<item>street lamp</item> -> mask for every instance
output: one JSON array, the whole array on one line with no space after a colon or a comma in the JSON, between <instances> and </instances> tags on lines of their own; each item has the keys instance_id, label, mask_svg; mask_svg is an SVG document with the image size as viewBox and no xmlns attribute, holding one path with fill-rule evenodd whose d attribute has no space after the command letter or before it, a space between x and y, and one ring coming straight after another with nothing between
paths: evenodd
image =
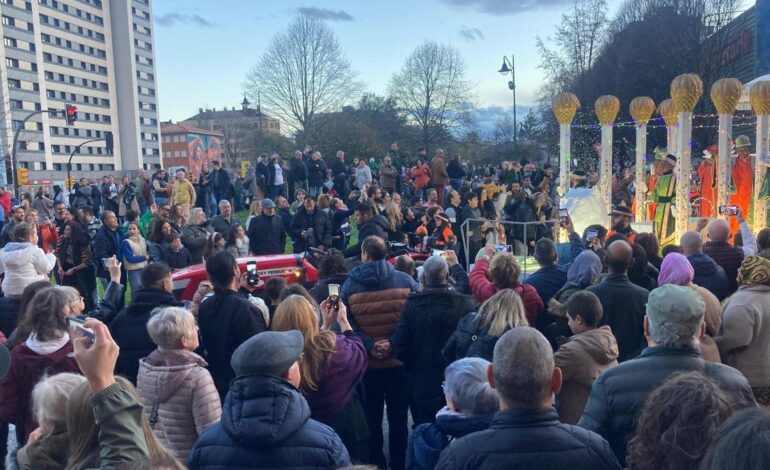
<instances>
[{"instance_id":1,"label":"street lamp","mask_svg":"<svg viewBox=\"0 0 770 470\"><path fill-rule=\"evenodd\" d=\"M498 72L504 75L511 74L511 79L508 83L508 88L512 91L513 97L513 115L514 133L513 138L514 142L514 151L517 147L517 124L516 101L515 67L515 56L513 52L510 61L505 55L503 58L503 64Z\"/></svg>"}]
</instances>

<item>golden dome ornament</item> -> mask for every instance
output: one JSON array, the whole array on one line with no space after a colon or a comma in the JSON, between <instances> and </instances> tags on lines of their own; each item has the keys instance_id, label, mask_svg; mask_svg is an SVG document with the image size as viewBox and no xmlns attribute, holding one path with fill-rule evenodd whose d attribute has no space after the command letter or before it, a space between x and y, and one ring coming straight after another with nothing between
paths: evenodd
<instances>
[{"instance_id":1,"label":"golden dome ornament","mask_svg":"<svg viewBox=\"0 0 770 470\"><path fill-rule=\"evenodd\" d=\"M678 125L678 115L674 109L674 104L672 99L667 99L660 102L657 111L659 115L663 118L665 122L667 127L672 127Z\"/></svg>"},{"instance_id":2,"label":"golden dome ornament","mask_svg":"<svg viewBox=\"0 0 770 470\"><path fill-rule=\"evenodd\" d=\"M577 111L580 107L580 103L577 97L572 93L566 91L555 96L552 103L552 110L556 118L560 125L567 125L571 124Z\"/></svg>"},{"instance_id":3,"label":"golden dome ornament","mask_svg":"<svg viewBox=\"0 0 770 470\"><path fill-rule=\"evenodd\" d=\"M620 102L618 98L612 95L603 95L598 98L595 103L595 112L599 120L602 125L608 125L614 123L620 109Z\"/></svg>"},{"instance_id":4,"label":"golden dome ornament","mask_svg":"<svg viewBox=\"0 0 770 470\"><path fill-rule=\"evenodd\" d=\"M743 85L738 79L732 78L724 78L715 82L711 87L710 96L717 110L718 114L733 114L743 93Z\"/></svg>"},{"instance_id":5,"label":"golden dome ornament","mask_svg":"<svg viewBox=\"0 0 770 470\"><path fill-rule=\"evenodd\" d=\"M674 104L674 109L675 113L688 112L692 113L696 105L703 92L703 82L697 74L682 74L674 78L671 84L670 89L671 96Z\"/></svg>"},{"instance_id":6,"label":"golden dome ornament","mask_svg":"<svg viewBox=\"0 0 770 470\"><path fill-rule=\"evenodd\" d=\"M751 105L756 115L770 115L770 81L762 81L754 84L752 87L749 94Z\"/></svg>"},{"instance_id":7,"label":"golden dome ornament","mask_svg":"<svg viewBox=\"0 0 770 470\"><path fill-rule=\"evenodd\" d=\"M637 97L632 100L629 107L630 113L637 125L646 126L656 109L655 101L649 97Z\"/></svg>"}]
</instances>

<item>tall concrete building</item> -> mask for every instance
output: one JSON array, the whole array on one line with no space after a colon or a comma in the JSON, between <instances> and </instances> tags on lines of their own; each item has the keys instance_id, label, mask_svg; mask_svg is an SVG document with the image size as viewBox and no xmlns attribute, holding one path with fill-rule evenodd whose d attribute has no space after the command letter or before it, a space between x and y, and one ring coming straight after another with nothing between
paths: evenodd
<instances>
[{"instance_id":1,"label":"tall concrete building","mask_svg":"<svg viewBox=\"0 0 770 470\"><path fill-rule=\"evenodd\" d=\"M3 156L10 155L14 132L29 113L38 110L49 110L30 119L21 133L17 150L19 167L28 169L29 181L61 182L66 178L68 157L76 146L88 140L105 138L106 132L113 132L114 154L108 155L103 141L85 144L72 160L72 175L93 177L156 168L161 164L151 0L0 0L0 33L3 37L0 61L0 148ZM63 113L67 104L77 106L78 121L69 127Z\"/></svg>"}]
</instances>

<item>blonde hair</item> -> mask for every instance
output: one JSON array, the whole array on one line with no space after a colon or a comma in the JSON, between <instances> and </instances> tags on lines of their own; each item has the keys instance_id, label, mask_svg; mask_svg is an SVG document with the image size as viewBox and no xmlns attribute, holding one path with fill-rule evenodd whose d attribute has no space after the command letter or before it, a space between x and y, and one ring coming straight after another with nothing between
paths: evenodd
<instances>
[{"instance_id":1,"label":"blonde hair","mask_svg":"<svg viewBox=\"0 0 770 470\"><path fill-rule=\"evenodd\" d=\"M502 289L482 304L477 313L480 321L480 326L482 330L487 330L489 335L495 337L500 337L508 330L520 326L529 326L522 301L519 295L511 289Z\"/></svg>"},{"instance_id":2,"label":"blonde hair","mask_svg":"<svg viewBox=\"0 0 770 470\"><path fill-rule=\"evenodd\" d=\"M396 204L391 202L386 206L385 211L391 230L395 232L397 228L403 221L403 217L402 213L400 209Z\"/></svg>"},{"instance_id":3,"label":"blonde hair","mask_svg":"<svg viewBox=\"0 0 770 470\"><path fill-rule=\"evenodd\" d=\"M318 196L317 201L319 208L326 209L330 207L330 196L327 194L322 194Z\"/></svg>"},{"instance_id":4,"label":"blonde hair","mask_svg":"<svg viewBox=\"0 0 770 470\"><path fill-rule=\"evenodd\" d=\"M320 331L318 315L309 301L303 297L295 294L288 297L279 304L271 324L271 330L276 331L298 330L302 333L304 340L304 358L300 364L301 381L300 388L305 394L318 390L320 378L319 374L322 364L328 362L335 350L336 344L336 335L330 331Z\"/></svg>"},{"instance_id":5,"label":"blonde hair","mask_svg":"<svg viewBox=\"0 0 770 470\"><path fill-rule=\"evenodd\" d=\"M195 207L190 210L190 213L186 221L188 225L197 225L197 219L199 214L204 213L203 209L199 207Z\"/></svg>"},{"instance_id":6,"label":"blonde hair","mask_svg":"<svg viewBox=\"0 0 770 470\"><path fill-rule=\"evenodd\" d=\"M261 200L256 200L251 202L249 209L249 215L253 215L257 216L260 215L262 208L262 204Z\"/></svg>"}]
</instances>

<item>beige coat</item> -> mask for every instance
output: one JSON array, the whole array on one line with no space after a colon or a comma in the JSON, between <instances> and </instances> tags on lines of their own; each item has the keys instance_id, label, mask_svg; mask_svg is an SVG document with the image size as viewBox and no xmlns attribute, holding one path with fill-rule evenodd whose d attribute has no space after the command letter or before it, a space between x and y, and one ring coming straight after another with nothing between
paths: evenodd
<instances>
[{"instance_id":1,"label":"beige coat","mask_svg":"<svg viewBox=\"0 0 770 470\"><path fill-rule=\"evenodd\" d=\"M573 336L557 350L554 356L555 365L561 369L563 377L563 382L561 390L557 397L557 410L561 421L568 424L577 424L583 412L594 381L602 371L617 364L617 358L619 354L617 342L609 326L605 325Z\"/></svg>"},{"instance_id":2,"label":"beige coat","mask_svg":"<svg viewBox=\"0 0 770 470\"><path fill-rule=\"evenodd\" d=\"M444 159L436 155L432 160L430 164L431 176L431 185L435 186L442 185L446 185L449 178Z\"/></svg>"},{"instance_id":3,"label":"beige coat","mask_svg":"<svg viewBox=\"0 0 770 470\"><path fill-rule=\"evenodd\" d=\"M700 340L701 352L704 358L710 362L721 363L720 352L713 338L721 330L721 306L719 301L715 295L705 288L691 283L691 287L701 296L705 304L705 313L704 318L707 328L706 335Z\"/></svg>"},{"instance_id":4,"label":"beige coat","mask_svg":"<svg viewBox=\"0 0 770 470\"><path fill-rule=\"evenodd\" d=\"M221 414L221 405L219 396L205 362L201 357L194 353L180 349L162 351L156 350L147 357L140 360L137 386L143 407L155 435L159 440L176 458L185 461L198 436L209 426L219 421Z\"/></svg>"}]
</instances>

